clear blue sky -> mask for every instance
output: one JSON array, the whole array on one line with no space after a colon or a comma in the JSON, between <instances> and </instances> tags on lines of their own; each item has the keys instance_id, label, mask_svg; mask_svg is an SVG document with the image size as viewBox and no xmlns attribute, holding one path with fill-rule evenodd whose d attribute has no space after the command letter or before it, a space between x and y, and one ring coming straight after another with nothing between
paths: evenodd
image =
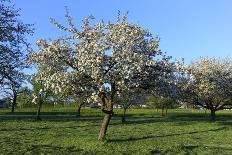
<instances>
[{"instance_id":1,"label":"clear blue sky","mask_svg":"<svg viewBox=\"0 0 232 155\"><path fill-rule=\"evenodd\" d=\"M201 56L212 56L221 57L232 56L232 0L13 0L17 7L22 9L21 12L21 19L25 22L34 24L35 31L34 36L27 38L34 48L36 40L43 38L56 38L63 33L53 25L49 23L49 18L52 17L65 25L64 6L68 6L71 14L74 18L76 25L80 26L80 20L91 14L96 17L95 21L99 21L102 19L115 21L118 9L122 12L129 11L129 20L134 23L138 23L144 27L149 29L154 35L159 35L161 38L160 49L177 59L184 57L187 63L200 57Z\"/></svg>"}]
</instances>

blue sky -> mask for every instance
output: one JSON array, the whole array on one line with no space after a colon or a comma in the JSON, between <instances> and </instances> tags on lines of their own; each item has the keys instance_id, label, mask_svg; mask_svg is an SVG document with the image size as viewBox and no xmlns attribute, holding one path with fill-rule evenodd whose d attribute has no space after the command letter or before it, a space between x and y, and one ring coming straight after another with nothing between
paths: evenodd
<instances>
[{"instance_id":1,"label":"blue sky","mask_svg":"<svg viewBox=\"0 0 232 155\"><path fill-rule=\"evenodd\" d=\"M64 6L68 6L71 14L74 18L76 25L79 26L82 19L89 15L95 16L95 21L99 21L102 19L115 21L118 9L123 13L129 11L128 17L130 22L138 23L143 27L149 29L154 35L158 35L161 37L160 48L161 50L178 59L183 57L188 64L192 60L197 60L200 56L221 57L232 56L232 1L230 0L110 0L41 0L14 0L16 7L21 8L21 19L26 23L34 23L35 32L33 36L28 37L28 40L34 49L36 40L43 38L44 39L50 38L54 39L64 34L48 21L51 16L61 23L65 24L64 10Z\"/></svg>"}]
</instances>

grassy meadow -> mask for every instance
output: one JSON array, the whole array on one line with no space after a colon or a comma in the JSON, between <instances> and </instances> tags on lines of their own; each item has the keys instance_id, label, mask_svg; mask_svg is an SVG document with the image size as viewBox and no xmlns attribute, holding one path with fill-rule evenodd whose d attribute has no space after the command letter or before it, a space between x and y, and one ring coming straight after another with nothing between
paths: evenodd
<instances>
[{"instance_id":1,"label":"grassy meadow","mask_svg":"<svg viewBox=\"0 0 232 155\"><path fill-rule=\"evenodd\" d=\"M98 155L106 154L110 155L117 154L168 154L207 154L211 155L226 154L232 154L232 111L220 111L216 113L217 122L213 123L209 122L209 110L206 114L204 110L188 110L174 109L169 111L167 117L161 117L161 111L149 109L129 109L127 114L127 123L121 124L121 118L122 110L116 108L115 113L112 119L107 134L107 139L104 143L97 140L98 134L100 128L103 115L99 109L83 109L81 117L75 118L75 107L64 107L54 108L43 108L42 115L42 121L35 121L34 116L36 109L31 108L23 109L16 109L15 114L9 113L9 110L0 110L0 154L29 154L87 154L100 154Z\"/></svg>"}]
</instances>

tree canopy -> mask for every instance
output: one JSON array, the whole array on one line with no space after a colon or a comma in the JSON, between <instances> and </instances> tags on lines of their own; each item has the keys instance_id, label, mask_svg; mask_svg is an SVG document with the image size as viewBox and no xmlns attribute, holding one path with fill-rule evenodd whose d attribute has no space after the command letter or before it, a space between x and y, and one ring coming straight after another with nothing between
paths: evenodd
<instances>
[{"instance_id":1,"label":"tree canopy","mask_svg":"<svg viewBox=\"0 0 232 155\"><path fill-rule=\"evenodd\" d=\"M33 26L29 24L25 24L18 18L20 17L19 10L14 8L14 4L13 6L10 1L4 0L0 0L0 55L0 86L4 85L5 82L10 82L8 81L15 83L19 82L22 78L23 74L22 70L25 66L25 60L28 52L27 51L28 44L26 39L26 35L31 34L33 33L33 29L30 27Z\"/></svg>"},{"instance_id":2,"label":"tree canopy","mask_svg":"<svg viewBox=\"0 0 232 155\"><path fill-rule=\"evenodd\" d=\"M231 109L232 107L232 70L232 61L229 59L206 58L205 58L203 58L198 61L194 62L187 67L186 70L187 75L184 76L182 85L180 85L184 93L184 100L211 110L212 119L214 122L215 116L215 111L225 109Z\"/></svg>"},{"instance_id":3,"label":"tree canopy","mask_svg":"<svg viewBox=\"0 0 232 155\"><path fill-rule=\"evenodd\" d=\"M69 29L60 24L53 19L50 21L60 29L71 33L70 37L62 37L49 43L47 40L39 40L37 44L39 48L39 52L34 52L31 57L32 62L36 63L40 68L44 68L39 74L39 78L45 82L45 86L55 92L72 92L76 94L89 92L88 93L93 100L101 102L102 106L102 110L105 114L101 131L98 139L104 139L109 121L113 112L113 101L116 96L128 90L140 88L143 89L148 89L155 86L162 77L168 66L169 60L159 49L159 37L153 37L149 30L144 29L137 24L131 24L127 22L127 15L125 15L121 18L119 14L115 23L101 21L93 25L92 23L93 17L91 16L83 20L81 31L77 29L74 24L72 18L67 12L66 16L69 25Z\"/></svg>"}]
</instances>

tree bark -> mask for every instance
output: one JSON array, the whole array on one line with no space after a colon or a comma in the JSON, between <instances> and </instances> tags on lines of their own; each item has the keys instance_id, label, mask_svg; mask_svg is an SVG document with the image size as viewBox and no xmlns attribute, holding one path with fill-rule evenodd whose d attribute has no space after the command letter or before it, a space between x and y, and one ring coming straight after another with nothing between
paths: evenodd
<instances>
[{"instance_id":1,"label":"tree bark","mask_svg":"<svg viewBox=\"0 0 232 155\"><path fill-rule=\"evenodd\" d=\"M106 107L106 109L103 108L102 111L105 113L103 121L101 127L99 135L98 140L104 141L105 139L108 126L111 119L111 117L113 113L113 104L111 99L107 104Z\"/></svg>"},{"instance_id":2,"label":"tree bark","mask_svg":"<svg viewBox=\"0 0 232 155\"><path fill-rule=\"evenodd\" d=\"M162 112L161 116L164 116L164 107L162 107Z\"/></svg>"},{"instance_id":3,"label":"tree bark","mask_svg":"<svg viewBox=\"0 0 232 155\"><path fill-rule=\"evenodd\" d=\"M36 120L38 121L42 120L40 116L41 106L42 108L42 103L41 94L40 96L39 103L36 116Z\"/></svg>"},{"instance_id":4,"label":"tree bark","mask_svg":"<svg viewBox=\"0 0 232 155\"><path fill-rule=\"evenodd\" d=\"M76 117L80 117L81 115L81 110L82 106L80 106L82 105L78 106L77 113L76 112Z\"/></svg>"},{"instance_id":5,"label":"tree bark","mask_svg":"<svg viewBox=\"0 0 232 155\"><path fill-rule=\"evenodd\" d=\"M79 106L78 107L76 115L76 117L80 117L81 115L81 110L82 106L86 103L85 102L81 102Z\"/></svg>"},{"instance_id":6,"label":"tree bark","mask_svg":"<svg viewBox=\"0 0 232 155\"><path fill-rule=\"evenodd\" d=\"M217 112L213 109L211 109L211 121L214 122L215 122L215 112Z\"/></svg>"},{"instance_id":7,"label":"tree bark","mask_svg":"<svg viewBox=\"0 0 232 155\"><path fill-rule=\"evenodd\" d=\"M126 121L126 108L124 108L123 111L122 119L122 123L125 123Z\"/></svg>"},{"instance_id":8,"label":"tree bark","mask_svg":"<svg viewBox=\"0 0 232 155\"><path fill-rule=\"evenodd\" d=\"M17 99L17 96L14 95L11 107L11 112L13 113L14 112Z\"/></svg>"}]
</instances>

